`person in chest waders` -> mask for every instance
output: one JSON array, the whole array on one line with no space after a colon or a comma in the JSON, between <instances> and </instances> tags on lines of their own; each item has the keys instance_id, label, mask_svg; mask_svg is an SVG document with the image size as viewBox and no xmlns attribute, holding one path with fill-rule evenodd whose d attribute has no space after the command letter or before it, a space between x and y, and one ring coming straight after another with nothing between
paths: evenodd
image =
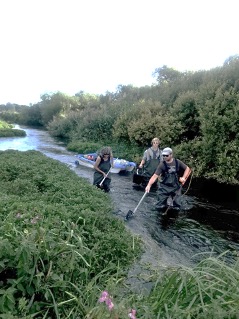
<instances>
[{"instance_id":1,"label":"person in chest waders","mask_svg":"<svg viewBox=\"0 0 239 319\"><path fill-rule=\"evenodd\" d=\"M167 201L169 197L173 197L173 206L179 209L181 208L181 187L185 182L192 170L184 163L178 159L173 158L173 152L171 148L167 147L168 148L164 148L162 152L163 160L158 166L155 172L149 181L145 189L146 192L149 192L152 185L160 176L161 180L160 182L157 196L157 200L156 209L160 210L167 206Z\"/></svg>"},{"instance_id":2,"label":"person in chest waders","mask_svg":"<svg viewBox=\"0 0 239 319\"><path fill-rule=\"evenodd\" d=\"M145 187L148 183L151 177L152 177L156 170L160 162L163 158L162 157L162 151L159 147L160 142L159 138L156 137L152 139L151 144L152 146L145 151L143 155L143 157L139 165L139 169L143 169L142 177L143 175L142 185ZM157 181L151 187L157 189Z\"/></svg>"},{"instance_id":3,"label":"person in chest waders","mask_svg":"<svg viewBox=\"0 0 239 319\"><path fill-rule=\"evenodd\" d=\"M93 184L102 189L106 192L110 192L110 185L111 181L110 172L109 172L111 167L113 167L113 156L112 151L110 147L103 147L99 153L96 160L94 167L95 172L94 170ZM101 184L102 180L103 182L101 186Z\"/></svg>"}]
</instances>

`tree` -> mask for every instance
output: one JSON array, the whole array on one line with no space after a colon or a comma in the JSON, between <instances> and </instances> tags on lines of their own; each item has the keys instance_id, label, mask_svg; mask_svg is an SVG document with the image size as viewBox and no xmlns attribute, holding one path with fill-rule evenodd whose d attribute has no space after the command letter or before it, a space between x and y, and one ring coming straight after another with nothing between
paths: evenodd
<instances>
[{"instance_id":1,"label":"tree","mask_svg":"<svg viewBox=\"0 0 239 319\"><path fill-rule=\"evenodd\" d=\"M171 83L180 78L183 74L176 70L172 68L168 68L165 64L163 67L155 69L155 70L152 75L154 76L152 77L156 77L156 79L159 85L161 85Z\"/></svg>"}]
</instances>

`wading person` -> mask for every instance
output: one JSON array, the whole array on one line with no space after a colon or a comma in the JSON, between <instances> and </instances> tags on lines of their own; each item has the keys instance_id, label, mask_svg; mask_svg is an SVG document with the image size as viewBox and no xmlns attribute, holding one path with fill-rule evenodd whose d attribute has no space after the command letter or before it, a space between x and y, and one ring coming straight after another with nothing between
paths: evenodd
<instances>
[{"instance_id":1,"label":"wading person","mask_svg":"<svg viewBox=\"0 0 239 319\"><path fill-rule=\"evenodd\" d=\"M110 168L113 167L113 156L112 151L110 147L103 147L99 153L96 160L94 167L93 185L96 185L97 187L102 188L105 192L109 192L110 190L111 177L110 176ZM102 181L103 181L102 185L100 185Z\"/></svg>"},{"instance_id":2,"label":"wading person","mask_svg":"<svg viewBox=\"0 0 239 319\"><path fill-rule=\"evenodd\" d=\"M138 167L143 170L142 171L142 178L141 182L144 187L148 184L150 178L152 177L156 170L159 164L162 159L162 150L159 148L160 142L159 138L156 137L152 139L151 143L151 147L146 150L143 155L143 157ZM157 181L151 187L157 189Z\"/></svg>"},{"instance_id":3,"label":"wading person","mask_svg":"<svg viewBox=\"0 0 239 319\"><path fill-rule=\"evenodd\" d=\"M181 209L181 191L180 184L183 185L190 174L191 170L187 165L178 159L173 157L173 152L171 148L167 147L162 152L163 160L158 166L155 172L149 181L145 189L146 192L149 192L151 187L156 180L160 179L159 187L157 197L157 201L156 208L159 210L166 207L168 198L171 197L173 198L173 205L177 208Z\"/></svg>"}]
</instances>

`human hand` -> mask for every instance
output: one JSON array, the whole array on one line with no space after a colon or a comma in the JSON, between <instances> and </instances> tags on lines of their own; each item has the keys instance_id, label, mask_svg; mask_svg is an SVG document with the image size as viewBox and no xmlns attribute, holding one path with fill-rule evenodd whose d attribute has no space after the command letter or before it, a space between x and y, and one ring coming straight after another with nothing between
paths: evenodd
<instances>
[{"instance_id":1,"label":"human hand","mask_svg":"<svg viewBox=\"0 0 239 319\"><path fill-rule=\"evenodd\" d=\"M145 192L149 193L150 191L151 186L149 185L147 185L145 189Z\"/></svg>"},{"instance_id":2,"label":"human hand","mask_svg":"<svg viewBox=\"0 0 239 319\"><path fill-rule=\"evenodd\" d=\"M182 185L186 182L186 179L183 177L181 177L180 176L179 181Z\"/></svg>"}]
</instances>

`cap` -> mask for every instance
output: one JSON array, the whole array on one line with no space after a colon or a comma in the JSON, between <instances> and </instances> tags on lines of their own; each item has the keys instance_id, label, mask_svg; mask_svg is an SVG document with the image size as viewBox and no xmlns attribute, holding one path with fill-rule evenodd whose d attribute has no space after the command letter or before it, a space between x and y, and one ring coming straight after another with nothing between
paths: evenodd
<instances>
[{"instance_id":1,"label":"cap","mask_svg":"<svg viewBox=\"0 0 239 319\"><path fill-rule=\"evenodd\" d=\"M173 152L171 148L167 147L168 148L164 148L162 152L162 155L169 155L173 153L171 152Z\"/></svg>"}]
</instances>

